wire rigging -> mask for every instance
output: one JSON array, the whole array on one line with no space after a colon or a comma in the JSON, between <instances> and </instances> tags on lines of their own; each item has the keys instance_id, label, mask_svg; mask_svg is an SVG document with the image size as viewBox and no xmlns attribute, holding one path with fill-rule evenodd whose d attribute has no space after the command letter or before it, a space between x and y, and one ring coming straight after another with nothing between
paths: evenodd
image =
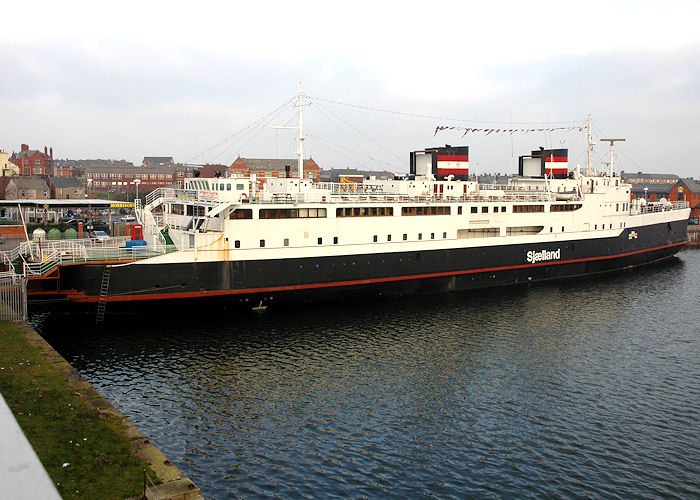
<instances>
[{"instance_id":1,"label":"wire rigging","mask_svg":"<svg viewBox=\"0 0 700 500\"><path fill-rule=\"evenodd\" d=\"M516 122L494 121L489 121L455 118L427 115L412 113L393 111L367 106L353 104L332 100L309 96L304 96L310 99L354 108L395 115L434 120L441 120L458 122L463 123L474 123L485 124L522 126L523 125L575 125L582 122L579 120L572 121L540 122Z\"/></svg>"},{"instance_id":2,"label":"wire rigging","mask_svg":"<svg viewBox=\"0 0 700 500\"><path fill-rule=\"evenodd\" d=\"M317 103L317 108L322 112L324 110L349 127L358 134L367 140L368 140L377 146L384 151L392 156L400 162L404 161L396 155L391 151L383 145L371 137L364 133L356 127L340 117L335 113L323 106ZM375 160L371 155L367 154L367 156L373 160ZM356 142L355 144L360 147Z\"/></svg>"},{"instance_id":3,"label":"wire rigging","mask_svg":"<svg viewBox=\"0 0 700 500\"><path fill-rule=\"evenodd\" d=\"M199 153L195 155L185 162L187 164L200 157L204 154L216 148L229 141L238 135L242 133L247 131L261 122L265 121L270 116L275 114L283 109L295 100L294 96L287 101L274 110L260 118L254 122L239 130L217 143L210 147L205 149Z\"/></svg>"}]
</instances>

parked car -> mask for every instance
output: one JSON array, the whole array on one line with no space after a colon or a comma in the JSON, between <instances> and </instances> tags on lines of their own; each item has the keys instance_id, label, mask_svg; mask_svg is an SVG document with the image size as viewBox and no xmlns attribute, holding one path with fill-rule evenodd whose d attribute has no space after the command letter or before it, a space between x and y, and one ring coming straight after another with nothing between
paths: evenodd
<instances>
[{"instance_id":1,"label":"parked car","mask_svg":"<svg viewBox=\"0 0 700 500\"><path fill-rule=\"evenodd\" d=\"M6 238L4 236L0 236L0 244L2 244L6 243Z\"/></svg>"},{"instance_id":2,"label":"parked car","mask_svg":"<svg viewBox=\"0 0 700 500\"><path fill-rule=\"evenodd\" d=\"M122 217L119 219L123 222L132 222L136 220L136 217L132 215L127 215Z\"/></svg>"},{"instance_id":3,"label":"parked car","mask_svg":"<svg viewBox=\"0 0 700 500\"><path fill-rule=\"evenodd\" d=\"M93 231L92 236L92 238L94 238L100 241L103 241L110 240L110 236L105 233L107 232L103 231L98 231L100 230L96 231Z\"/></svg>"},{"instance_id":4,"label":"parked car","mask_svg":"<svg viewBox=\"0 0 700 500\"><path fill-rule=\"evenodd\" d=\"M697 218L691 218L688 220L688 224L691 225L698 225L699 223L699 219Z\"/></svg>"}]
</instances>

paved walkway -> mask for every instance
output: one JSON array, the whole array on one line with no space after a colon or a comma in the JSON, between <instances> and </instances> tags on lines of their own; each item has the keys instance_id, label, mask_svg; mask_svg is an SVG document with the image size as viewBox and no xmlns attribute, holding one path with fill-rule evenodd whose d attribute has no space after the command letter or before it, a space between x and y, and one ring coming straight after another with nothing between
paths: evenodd
<instances>
[{"instance_id":1,"label":"paved walkway","mask_svg":"<svg viewBox=\"0 0 700 500\"><path fill-rule=\"evenodd\" d=\"M2 484L2 496L6 498L47 499L61 499L53 483L40 461L31 445L28 441L3 397L0 395L0 444L0 484Z\"/></svg>"}]
</instances>

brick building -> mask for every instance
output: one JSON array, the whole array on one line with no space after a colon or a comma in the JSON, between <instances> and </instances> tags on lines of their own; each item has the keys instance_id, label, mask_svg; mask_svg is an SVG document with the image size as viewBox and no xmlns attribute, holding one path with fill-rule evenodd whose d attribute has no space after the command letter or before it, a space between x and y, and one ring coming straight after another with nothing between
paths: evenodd
<instances>
[{"instance_id":1,"label":"brick building","mask_svg":"<svg viewBox=\"0 0 700 500\"><path fill-rule=\"evenodd\" d=\"M700 217L700 181L697 181L692 178L682 178L675 184L670 193L669 199L672 201L687 201L691 209L691 217Z\"/></svg>"},{"instance_id":2,"label":"brick building","mask_svg":"<svg viewBox=\"0 0 700 500\"><path fill-rule=\"evenodd\" d=\"M5 196L7 200L18 199L50 199L51 196L49 187L44 180L38 177L17 176L10 178L5 189Z\"/></svg>"},{"instance_id":3,"label":"brick building","mask_svg":"<svg viewBox=\"0 0 700 500\"><path fill-rule=\"evenodd\" d=\"M55 199L85 199L85 187L81 181L81 180L75 177L48 177L48 183L51 193L51 197Z\"/></svg>"},{"instance_id":4,"label":"brick building","mask_svg":"<svg viewBox=\"0 0 700 500\"><path fill-rule=\"evenodd\" d=\"M144 194L160 187L168 186L185 178L186 170L185 165L159 166L132 166L94 163L84 167L84 180L89 189L99 191L130 192L136 189L134 181L140 178L139 193Z\"/></svg>"},{"instance_id":5,"label":"brick building","mask_svg":"<svg viewBox=\"0 0 700 500\"><path fill-rule=\"evenodd\" d=\"M28 144L22 144L19 152L11 154L10 161L19 167L19 175L25 176L47 175L54 176L54 171L53 148L48 149L45 145L43 154L40 150L30 150Z\"/></svg>"},{"instance_id":6,"label":"brick building","mask_svg":"<svg viewBox=\"0 0 700 500\"><path fill-rule=\"evenodd\" d=\"M229 175L234 176L246 177L254 173L260 181L270 177L284 178L286 174L286 168L288 166L292 177L298 177L298 159L251 159L238 157L229 168ZM304 161L304 178L319 182L321 169L311 157Z\"/></svg>"},{"instance_id":7,"label":"brick building","mask_svg":"<svg viewBox=\"0 0 700 500\"><path fill-rule=\"evenodd\" d=\"M622 172L620 174L622 181L631 184L631 199L640 198L645 198L649 201L657 201L662 198L669 199L671 191L680 178L674 174L649 174L640 172L632 173Z\"/></svg>"}]
</instances>

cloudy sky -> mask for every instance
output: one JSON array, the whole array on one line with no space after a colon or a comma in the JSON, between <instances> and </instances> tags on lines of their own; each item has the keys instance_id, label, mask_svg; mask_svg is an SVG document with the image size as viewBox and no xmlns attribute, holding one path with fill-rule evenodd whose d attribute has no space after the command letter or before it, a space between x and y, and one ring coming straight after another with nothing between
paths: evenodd
<instances>
[{"instance_id":1,"label":"cloudy sky","mask_svg":"<svg viewBox=\"0 0 700 500\"><path fill-rule=\"evenodd\" d=\"M208 2L191 2L67 2L15 2L3 6L3 27L0 31L0 64L5 72L0 84L0 149L11 152L27 142L33 149L53 145L55 157L76 159L107 158L140 162L143 156L173 156L177 162L230 163L237 157L295 157L294 131L267 127L297 125L293 100L303 79L305 149L324 168L355 167L406 171L409 151L442 144L469 145L472 172L510 172L517 169L517 157L541 146L569 147L570 164L585 163L586 134L575 131L532 133L467 134L446 130L433 136L436 125L500 129L545 128L584 124L588 113L592 114L594 138L622 137L628 140L617 148L616 165L627 171L666 172L700 178L700 1L564 2L560 1L418 2ZM607 146L598 144L593 165L601 169L608 156Z\"/></svg>"}]
</instances>

